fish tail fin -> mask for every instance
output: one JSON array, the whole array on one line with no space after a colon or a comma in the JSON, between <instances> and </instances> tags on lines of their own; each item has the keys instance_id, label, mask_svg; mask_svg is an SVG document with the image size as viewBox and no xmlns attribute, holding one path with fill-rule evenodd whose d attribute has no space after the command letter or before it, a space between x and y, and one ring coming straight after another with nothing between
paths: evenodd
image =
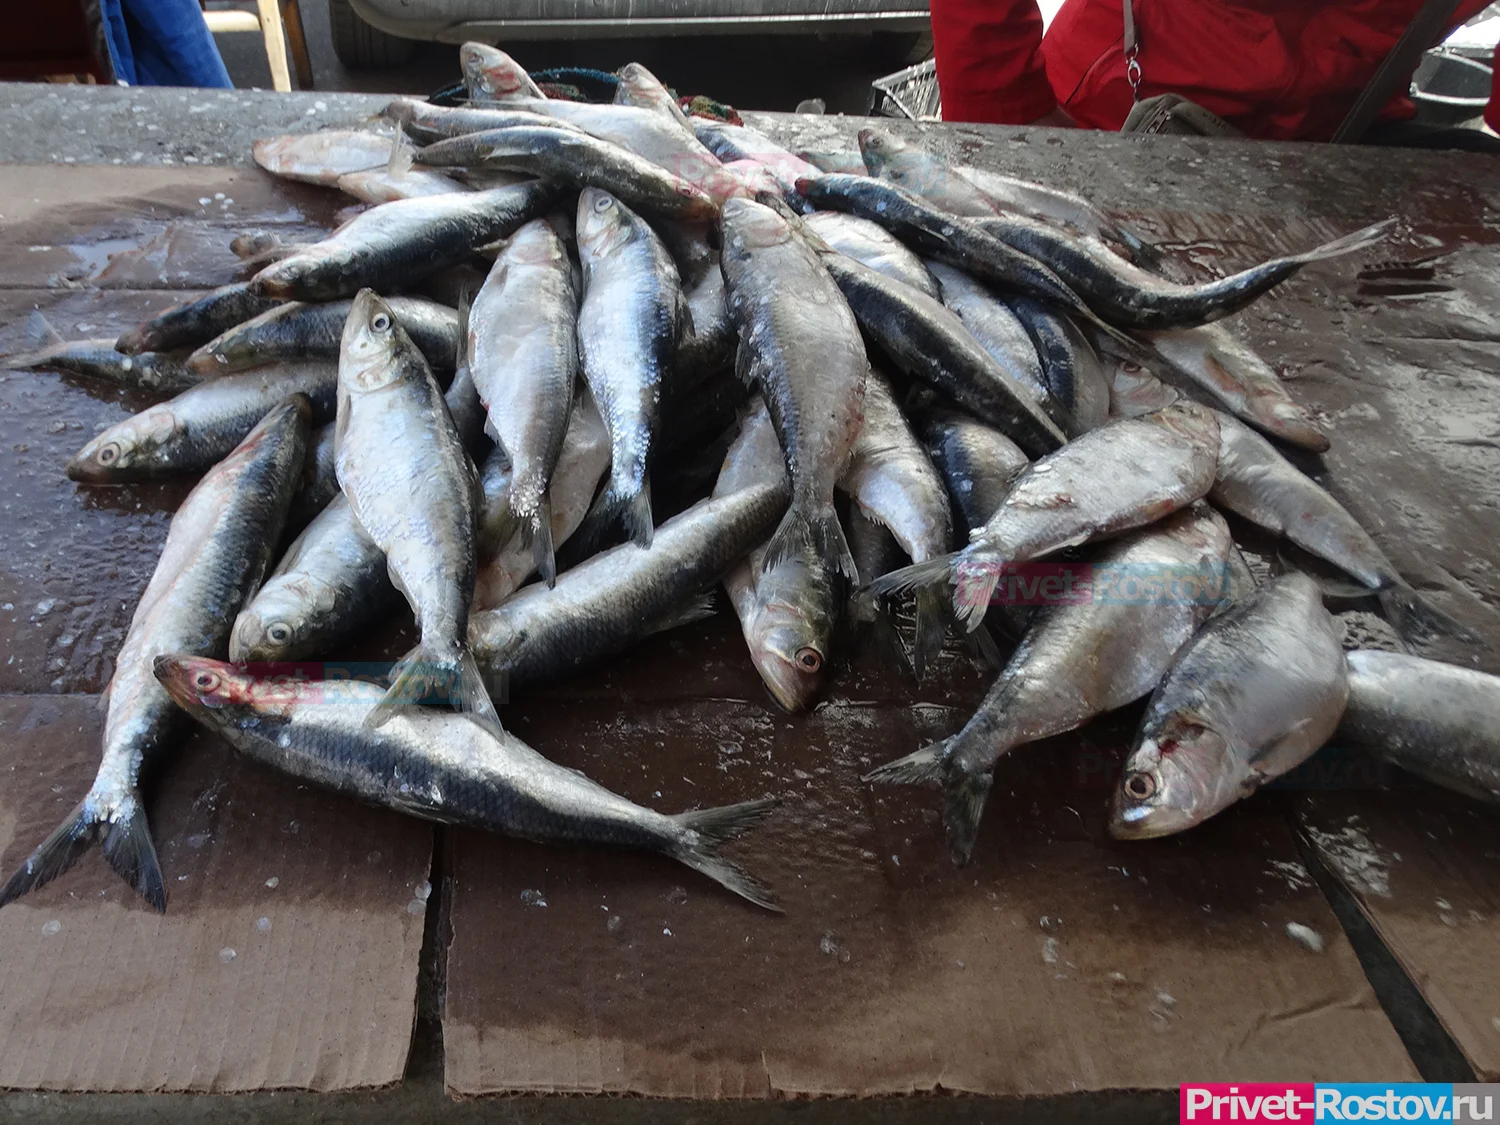
<instances>
[{"instance_id":1,"label":"fish tail fin","mask_svg":"<svg viewBox=\"0 0 1500 1125\"><path fill-rule=\"evenodd\" d=\"M949 554L891 571L878 577L869 584L868 589L875 597L882 598L949 581L956 554Z\"/></svg>"},{"instance_id":2,"label":"fish tail fin","mask_svg":"<svg viewBox=\"0 0 1500 1125\"><path fill-rule=\"evenodd\" d=\"M638 488L631 494L616 499L616 506L620 512L622 524L631 541L637 545L647 549L653 541L654 523L649 485L644 479Z\"/></svg>"},{"instance_id":3,"label":"fish tail fin","mask_svg":"<svg viewBox=\"0 0 1500 1125\"><path fill-rule=\"evenodd\" d=\"M843 574L852 584L859 581L858 570L836 512L831 503L809 514L795 505L789 509L767 545L761 571L768 572L787 559L800 554L815 554L829 571Z\"/></svg>"},{"instance_id":4,"label":"fish tail fin","mask_svg":"<svg viewBox=\"0 0 1500 1125\"><path fill-rule=\"evenodd\" d=\"M119 808L107 808L85 798L11 876L0 890L0 907L51 881L71 868L92 845L103 836L103 853L110 866L159 912L166 909L164 881L139 795L134 792Z\"/></svg>"},{"instance_id":5,"label":"fish tail fin","mask_svg":"<svg viewBox=\"0 0 1500 1125\"><path fill-rule=\"evenodd\" d=\"M26 319L25 334L36 348L57 347L65 342L62 336L39 309L33 309Z\"/></svg>"},{"instance_id":6,"label":"fish tail fin","mask_svg":"<svg viewBox=\"0 0 1500 1125\"><path fill-rule=\"evenodd\" d=\"M1102 232L1108 238L1126 249L1130 259L1134 264L1150 269L1159 270L1163 262L1161 252L1153 245L1145 241L1133 232L1116 224L1112 224Z\"/></svg>"},{"instance_id":7,"label":"fish tail fin","mask_svg":"<svg viewBox=\"0 0 1500 1125\"><path fill-rule=\"evenodd\" d=\"M1403 583L1396 583L1378 591L1378 598L1388 620L1404 644L1417 639L1429 639L1435 636L1446 636L1468 642L1476 642L1480 640L1474 632L1439 609L1415 589Z\"/></svg>"},{"instance_id":8,"label":"fish tail fin","mask_svg":"<svg viewBox=\"0 0 1500 1125\"><path fill-rule=\"evenodd\" d=\"M523 526L523 535L530 541L537 570L549 589L555 587L557 574L553 537L551 527L551 510L549 497L544 494L540 499L528 523Z\"/></svg>"},{"instance_id":9,"label":"fish tail fin","mask_svg":"<svg viewBox=\"0 0 1500 1125\"><path fill-rule=\"evenodd\" d=\"M945 739L922 748L912 753L879 766L864 775L861 780L867 783L902 785L918 785L943 779L948 768L947 763L950 752L950 740Z\"/></svg>"},{"instance_id":10,"label":"fish tail fin","mask_svg":"<svg viewBox=\"0 0 1500 1125\"><path fill-rule=\"evenodd\" d=\"M777 798L766 798L732 805L686 812L669 818L689 834L672 853L678 860L754 904L774 912L783 912L778 899L773 892L737 865L720 854L721 845L742 835L763 821L779 804Z\"/></svg>"},{"instance_id":11,"label":"fish tail fin","mask_svg":"<svg viewBox=\"0 0 1500 1125\"><path fill-rule=\"evenodd\" d=\"M994 779L988 771L975 771L949 767L945 777L945 820L950 854L956 866L964 866L970 863L981 817Z\"/></svg>"},{"instance_id":12,"label":"fish tail fin","mask_svg":"<svg viewBox=\"0 0 1500 1125\"><path fill-rule=\"evenodd\" d=\"M915 634L913 653L913 665L916 676L920 680L941 651L945 638L949 603L943 587L930 585L916 591Z\"/></svg>"},{"instance_id":13,"label":"fish tail fin","mask_svg":"<svg viewBox=\"0 0 1500 1125\"><path fill-rule=\"evenodd\" d=\"M1289 258L1288 262L1301 265L1345 255L1370 247L1385 239L1394 228L1398 220L1393 217L1366 227Z\"/></svg>"},{"instance_id":14,"label":"fish tail fin","mask_svg":"<svg viewBox=\"0 0 1500 1125\"><path fill-rule=\"evenodd\" d=\"M866 588L854 592L848 601L846 619L853 630L864 630L873 642L873 647L884 648L889 651L905 673L916 674L895 623L887 607L883 607Z\"/></svg>"},{"instance_id":15,"label":"fish tail fin","mask_svg":"<svg viewBox=\"0 0 1500 1125\"><path fill-rule=\"evenodd\" d=\"M377 729L402 711L417 710L426 699L446 699L455 710L466 713L478 723L497 734L504 733L479 667L470 649L465 645L456 650L445 650L420 644L399 661L393 670L391 686L364 718L364 726Z\"/></svg>"},{"instance_id":16,"label":"fish tail fin","mask_svg":"<svg viewBox=\"0 0 1500 1125\"><path fill-rule=\"evenodd\" d=\"M415 158L415 147L404 130L397 130L392 139L392 146L386 172L395 179L404 178L412 169Z\"/></svg>"}]
</instances>

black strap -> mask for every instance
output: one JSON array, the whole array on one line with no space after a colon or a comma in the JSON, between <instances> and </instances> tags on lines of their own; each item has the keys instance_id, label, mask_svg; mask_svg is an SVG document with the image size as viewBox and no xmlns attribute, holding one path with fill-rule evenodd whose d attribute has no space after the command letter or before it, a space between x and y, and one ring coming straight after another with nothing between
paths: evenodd
<instances>
[{"instance_id":1,"label":"black strap","mask_svg":"<svg viewBox=\"0 0 1500 1125\"><path fill-rule=\"evenodd\" d=\"M1376 70L1331 138L1334 143L1357 143L1403 82L1408 82L1423 53L1438 42L1450 25L1460 0L1427 0L1400 38Z\"/></svg>"}]
</instances>

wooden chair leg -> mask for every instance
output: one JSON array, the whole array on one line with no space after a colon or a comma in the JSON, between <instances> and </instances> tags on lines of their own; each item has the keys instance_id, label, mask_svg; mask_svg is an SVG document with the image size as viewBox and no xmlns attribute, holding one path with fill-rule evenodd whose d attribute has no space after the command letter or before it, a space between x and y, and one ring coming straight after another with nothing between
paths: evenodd
<instances>
[{"instance_id":1,"label":"wooden chair leg","mask_svg":"<svg viewBox=\"0 0 1500 1125\"><path fill-rule=\"evenodd\" d=\"M291 87L282 22L277 0L257 0L259 20L264 38L268 62L274 89L280 92L289 92Z\"/></svg>"},{"instance_id":2,"label":"wooden chair leg","mask_svg":"<svg viewBox=\"0 0 1500 1125\"><path fill-rule=\"evenodd\" d=\"M314 88L313 70L305 38L303 23L298 0L279 0L282 17L285 25L287 38L299 88L309 90Z\"/></svg>"}]
</instances>

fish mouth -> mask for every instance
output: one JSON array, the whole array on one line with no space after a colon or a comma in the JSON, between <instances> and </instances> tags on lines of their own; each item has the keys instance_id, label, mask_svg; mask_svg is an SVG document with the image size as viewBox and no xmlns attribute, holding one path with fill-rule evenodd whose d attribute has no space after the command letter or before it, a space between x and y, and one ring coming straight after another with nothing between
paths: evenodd
<instances>
[{"instance_id":1,"label":"fish mouth","mask_svg":"<svg viewBox=\"0 0 1500 1125\"><path fill-rule=\"evenodd\" d=\"M65 468L66 476L75 482L97 484L115 483L121 478L95 463L92 450L86 448L69 461Z\"/></svg>"},{"instance_id":2,"label":"fish mouth","mask_svg":"<svg viewBox=\"0 0 1500 1125\"><path fill-rule=\"evenodd\" d=\"M200 350L189 356L183 363L184 368L190 372L205 377L212 376L227 368L229 363L228 359L219 353Z\"/></svg>"}]
</instances>

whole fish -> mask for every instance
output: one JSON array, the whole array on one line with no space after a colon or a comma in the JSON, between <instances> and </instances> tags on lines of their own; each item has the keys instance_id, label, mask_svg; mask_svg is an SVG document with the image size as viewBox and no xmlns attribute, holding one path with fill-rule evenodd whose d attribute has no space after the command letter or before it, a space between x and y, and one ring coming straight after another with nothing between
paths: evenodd
<instances>
[{"instance_id":1,"label":"whole fish","mask_svg":"<svg viewBox=\"0 0 1500 1125\"><path fill-rule=\"evenodd\" d=\"M629 62L618 71L619 81L614 99L616 103L651 110L671 120L692 136L693 127L683 110L666 86L644 66L635 62Z\"/></svg>"},{"instance_id":2,"label":"whole fish","mask_svg":"<svg viewBox=\"0 0 1500 1125\"><path fill-rule=\"evenodd\" d=\"M398 200L453 193L468 190L465 184L441 173L409 168L397 176L384 167L343 174L338 178L337 185L340 190L361 201L372 204L380 204Z\"/></svg>"},{"instance_id":3,"label":"whole fish","mask_svg":"<svg viewBox=\"0 0 1500 1125\"><path fill-rule=\"evenodd\" d=\"M234 326L197 349L186 361L187 370L202 376L215 376L278 360L297 358L338 358L344 325L353 302L349 299L319 303L287 302ZM418 297L392 297L388 303L404 329L436 369L452 370L460 346L458 317L453 309Z\"/></svg>"},{"instance_id":4,"label":"whole fish","mask_svg":"<svg viewBox=\"0 0 1500 1125\"><path fill-rule=\"evenodd\" d=\"M115 349L127 355L138 355L144 352L162 352L196 347L235 325L275 307L279 302L273 298L258 296L250 292L250 282L242 281L214 289L201 296L166 309L142 324L123 333L115 342Z\"/></svg>"},{"instance_id":5,"label":"whole fish","mask_svg":"<svg viewBox=\"0 0 1500 1125\"><path fill-rule=\"evenodd\" d=\"M958 733L872 771L864 780L905 785L939 780L945 788L947 839L955 863L970 861L980 819L991 787L994 764L1015 747L1072 730L1153 690L1172 665L1174 653L1196 633L1224 597L1229 554L1234 548L1226 523L1204 504L1106 545L1091 557L1086 598L1061 592L1042 604L1021 642L975 714ZM1119 592L1148 581L1159 585L1153 595L1132 596Z\"/></svg>"},{"instance_id":6,"label":"whole fish","mask_svg":"<svg viewBox=\"0 0 1500 1125\"><path fill-rule=\"evenodd\" d=\"M1247 424L1288 443L1317 453L1329 449L1329 441L1304 408L1293 400L1275 371L1254 351L1219 324L1198 328L1150 333L1146 339L1173 374L1209 394L1215 402Z\"/></svg>"},{"instance_id":7,"label":"whole fish","mask_svg":"<svg viewBox=\"0 0 1500 1125\"><path fill-rule=\"evenodd\" d=\"M959 319L972 336L1010 378L1030 390L1051 418L1066 432L1072 427L1071 417L1054 396L1044 378L1043 366L1031 336L1014 311L986 288L961 271L941 262L931 261L926 266L939 285L937 296Z\"/></svg>"},{"instance_id":8,"label":"whole fish","mask_svg":"<svg viewBox=\"0 0 1500 1125\"><path fill-rule=\"evenodd\" d=\"M233 661L293 661L325 656L356 631L388 616L402 604L391 581L385 554L365 531L338 487L335 423L314 435L314 447L308 450L309 463L326 448L333 496L308 512L308 484L295 496L287 524L294 526L293 517L304 512L312 517L235 620L228 654ZM470 448L476 434L482 438L483 410L462 367L444 397L458 433ZM496 498L485 495L486 511Z\"/></svg>"},{"instance_id":9,"label":"whole fish","mask_svg":"<svg viewBox=\"0 0 1500 1125\"><path fill-rule=\"evenodd\" d=\"M435 687L457 708L498 729L499 721L465 637L474 584L477 475L427 364L384 301L369 289L357 294L345 328L339 368L336 458L339 483L361 527L384 552L392 581L411 605L421 636L418 646L394 667L391 686L367 719L379 726L401 710L417 705Z\"/></svg>"},{"instance_id":10,"label":"whole fish","mask_svg":"<svg viewBox=\"0 0 1500 1125\"><path fill-rule=\"evenodd\" d=\"M403 97L392 100L381 112L381 116L399 126L406 135L423 144L450 137L524 125L578 129L548 115L490 104L449 107L437 105L422 99Z\"/></svg>"},{"instance_id":11,"label":"whole fish","mask_svg":"<svg viewBox=\"0 0 1500 1125\"><path fill-rule=\"evenodd\" d=\"M553 198L554 190L537 182L486 190L400 200L376 206L350 220L321 242L303 248L263 268L252 280L251 289L255 294L301 300L332 300L349 295L362 287L401 287L466 258L474 248L503 238L540 211Z\"/></svg>"},{"instance_id":12,"label":"whole fish","mask_svg":"<svg viewBox=\"0 0 1500 1125\"><path fill-rule=\"evenodd\" d=\"M0 367L16 370L51 371L95 380L128 389L154 392L175 393L189 389L200 382L200 378L185 368L180 361L168 355L151 352L124 354L116 350L114 341L106 338L80 341L55 342L30 353L0 359Z\"/></svg>"},{"instance_id":13,"label":"whole fish","mask_svg":"<svg viewBox=\"0 0 1500 1125\"><path fill-rule=\"evenodd\" d=\"M728 497L704 500L659 526L650 549L628 543L609 549L562 573L553 589L537 583L523 588L497 608L474 616L469 635L476 655L492 671L516 681L552 676L628 647L664 615L675 610L720 579L727 569L763 538L786 506L786 490L773 485L743 489Z\"/></svg>"},{"instance_id":14,"label":"whole fish","mask_svg":"<svg viewBox=\"0 0 1500 1125\"><path fill-rule=\"evenodd\" d=\"M550 532L554 545L561 546L578 530L590 508L599 485L611 465L609 434L590 396L585 390L575 399L557 462L551 478ZM535 553L516 530L509 539L496 544L497 550L482 555L476 579L473 613L498 607L537 572ZM487 476L499 470L491 458L480 472L487 507L494 491ZM508 477L503 486L509 497Z\"/></svg>"},{"instance_id":15,"label":"whole fish","mask_svg":"<svg viewBox=\"0 0 1500 1125\"><path fill-rule=\"evenodd\" d=\"M851 213L875 222L925 257L947 263L988 284L1034 296L1091 319L1097 319L1082 297L1047 265L980 229L972 222L947 213L893 182L867 177L820 173L816 179L798 180L797 190L817 207Z\"/></svg>"},{"instance_id":16,"label":"whole fish","mask_svg":"<svg viewBox=\"0 0 1500 1125\"><path fill-rule=\"evenodd\" d=\"M806 710L820 691L827 668L838 612L834 583L818 557L807 549L790 552L768 569L763 567L763 546L736 561L724 575L723 583L739 622L755 668L778 705L791 712ZM758 399L743 419L738 434L728 450L713 490L715 499L733 496L747 489L769 487L785 490L787 477L781 446L764 402Z\"/></svg>"},{"instance_id":17,"label":"whole fish","mask_svg":"<svg viewBox=\"0 0 1500 1125\"><path fill-rule=\"evenodd\" d=\"M950 165L925 150L907 145L891 134L875 128L864 128L858 131L858 142L864 165L870 176L889 180L918 195L952 215L968 217L997 215L998 210L989 198L967 179L957 174Z\"/></svg>"},{"instance_id":18,"label":"whole fish","mask_svg":"<svg viewBox=\"0 0 1500 1125\"><path fill-rule=\"evenodd\" d=\"M1349 700L1334 738L1339 744L1356 744L1422 778L1480 800L1500 804L1500 677L1445 663L1375 650L1347 652Z\"/></svg>"},{"instance_id":19,"label":"whole fish","mask_svg":"<svg viewBox=\"0 0 1500 1125\"><path fill-rule=\"evenodd\" d=\"M943 480L907 423L884 377L873 370L867 383L864 405L864 422L848 468L839 486L853 498L863 513L889 529L914 564L943 556L952 549L953 523ZM919 679L941 649L946 629L945 591L936 585L917 590L916 639L913 651L913 667Z\"/></svg>"},{"instance_id":20,"label":"whole fish","mask_svg":"<svg viewBox=\"0 0 1500 1125\"><path fill-rule=\"evenodd\" d=\"M1031 463L1016 444L997 430L956 411L936 410L925 417L922 432L927 451L946 484L959 540L966 541L972 532L983 527L1000 507L1017 476Z\"/></svg>"},{"instance_id":21,"label":"whole fish","mask_svg":"<svg viewBox=\"0 0 1500 1125\"><path fill-rule=\"evenodd\" d=\"M897 281L905 283L935 299L940 297L938 282L919 257L883 228L867 220L838 212L820 211L804 217L805 224L833 249Z\"/></svg>"},{"instance_id":22,"label":"whole fish","mask_svg":"<svg viewBox=\"0 0 1500 1125\"><path fill-rule=\"evenodd\" d=\"M101 765L90 790L65 820L22 864L0 890L1 906L65 873L97 841L111 867L158 910L166 910L166 890L137 783L143 767L158 760L171 744L177 708L152 675L152 659L165 652L222 656L233 617L265 573L302 466L310 412L305 398L295 397L271 409L238 447L202 479L174 514L157 566L136 608L105 693L106 708Z\"/></svg>"},{"instance_id":23,"label":"whole fish","mask_svg":"<svg viewBox=\"0 0 1500 1125\"><path fill-rule=\"evenodd\" d=\"M525 172L576 189L595 187L609 192L637 208L671 219L698 221L712 219L718 207L713 199L690 181L632 151L590 134L554 127L521 126L453 137L429 145L415 153L417 163L437 167L472 166Z\"/></svg>"},{"instance_id":24,"label":"whole fish","mask_svg":"<svg viewBox=\"0 0 1500 1125\"><path fill-rule=\"evenodd\" d=\"M1200 823L1306 760L1332 735L1345 708L1349 687L1339 625L1323 606L1316 581L1295 571L1273 580L1207 624L1181 649L1152 697L1113 799L1109 831L1119 839L1146 839L1177 833Z\"/></svg>"},{"instance_id":25,"label":"whole fish","mask_svg":"<svg viewBox=\"0 0 1500 1125\"><path fill-rule=\"evenodd\" d=\"M314 133L258 139L251 144L254 161L264 169L282 178L335 187L341 175L385 166L391 157L392 135L365 130L326 130Z\"/></svg>"},{"instance_id":26,"label":"whole fish","mask_svg":"<svg viewBox=\"0 0 1500 1125\"><path fill-rule=\"evenodd\" d=\"M1115 417L1135 417L1155 412L1180 400L1182 396L1177 390L1164 383L1151 372L1132 360L1104 352L1100 357L1110 389L1110 416Z\"/></svg>"},{"instance_id":27,"label":"whole fish","mask_svg":"<svg viewBox=\"0 0 1500 1125\"><path fill-rule=\"evenodd\" d=\"M421 819L497 832L541 843L606 845L655 852L679 861L756 905L779 912L775 895L719 852L722 845L757 825L776 805L774 798L671 815L657 813L604 789L575 770L555 764L511 734L493 733L459 717L434 713L405 714L375 731L368 719L381 700L380 688L360 681L288 683L259 679L232 664L166 655L156 661L156 672L167 692L183 710L246 755L294 777Z\"/></svg>"},{"instance_id":28,"label":"whole fish","mask_svg":"<svg viewBox=\"0 0 1500 1125\"><path fill-rule=\"evenodd\" d=\"M1071 427L1065 427L1071 437L1096 428L1108 420L1109 386L1104 377L1101 360L1087 337L1067 314L1056 311L1040 301L1017 294L1009 297L1006 302L1030 336L1041 363L1043 380L1052 398L1059 403L1071 419Z\"/></svg>"},{"instance_id":29,"label":"whole fish","mask_svg":"<svg viewBox=\"0 0 1500 1125\"><path fill-rule=\"evenodd\" d=\"M489 45L470 41L460 47L460 64L468 97L474 102L503 102L519 98L543 98L543 93L525 69L506 53Z\"/></svg>"},{"instance_id":30,"label":"whole fish","mask_svg":"<svg viewBox=\"0 0 1500 1125\"><path fill-rule=\"evenodd\" d=\"M1309 264L1361 251L1383 240L1396 222L1392 219L1361 229L1303 253L1275 258L1215 281L1183 285L1128 262L1097 240L1080 237L1040 221L1017 215L1006 215L973 222L974 228L1049 267L1104 323L1122 328L1143 329L1189 328L1203 325L1238 311Z\"/></svg>"},{"instance_id":31,"label":"whole fish","mask_svg":"<svg viewBox=\"0 0 1500 1125\"><path fill-rule=\"evenodd\" d=\"M275 405L295 394L305 394L311 401L314 421L319 424L333 418L337 383L337 366L326 361L271 365L199 383L166 402L157 404L112 426L95 436L69 461L65 471L72 480L94 484L121 483L168 475L202 473L232 451Z\"/></svg>"},{"instance_id":32,"label":"whole fish","mask_svg":"<svg viewBox=\"0 0 1500 1125\"><path fill-rule=\"evenodd\" d=\"M936 300L840 255L827 255L824 262L864 330L883 349L901 371L937 389L982 420L1003 430L1031 455L1039 456L1060 447L1067 437L1048 415L1036 395L1006 372L965 327L959 317Z\"/></svg>"},{"instance_id":33,"label":"whole fish","mask_svg":"<svg viewBox=\"0 0 1500 1125\"><path fill-rule=\"evenodd\" d=\"M1432 605L1407 583L1356 519L1324 489L1285 459L1265 438L1231 416L1219 414L1219 431L1221 446L1216 478L1209 496L1213 502L1344 570L1377 596L1391 624L1402 638L1409 640L1443 634L1473 640L1473 634Z\"/></svg>"},{"instance_id":34,"label":"whole fish","mask_svg":"<svg viewBox=\"0 0 1500 1125\"><path fill-rule=\"evenodd\" d=\"M487 429L507 455L511 472L509 500L512 516L522 524L527 543L533 547L538 571L549 584L556 579L548 486L563 445L579 363L578 305L567 247L544 219L528 223L511 237L474 300L467 331L468 365L488 414Z\"/></svg>"},{"instance_id":35,"label":"whole fish","mask_svg":"<svg viewBox=\"0 0 1500 1125\"><path fill-rule=\"evenodd\" d=\"M762 567L768 570L788 555L816 554L827 568L854 580L857 573L834 507L834 487L848 465L860 427L869 362L854 314L821 258L781 214L759 203L736 199L724 204L721 263L746 370L754 370L781 444L790 479L791 505L767 548Z\"/></svg>"},{"instance_id":36,"label":"whole fish","mask_svg":"<svg viewBox=\"0 0 1500 1125\"><path fill-rule=\"evenodd\" d=\"M974 630L983 618L1005 565L1030 561L1061 549L1145 526L1204 497L1213 483L1219 452L1218 416L1209 409L1183 402L1142 418L1118 420L1085 434L1024 469L987 525L971 534L970 545L960 551L886 575L870 587L879 597L936 581L954 581L954 612Z\"/></svg>"},{"instance_id":37,"label":"whole fish","mask_svg":"<svg viewBox=\"0 0 1500 1125\"><path fill-rule=\"evenodd\" d=\"M650 225L617 198L592 187L579 195L577 223L579 247L584 273L584 293L577 320L578 353L584 377L610 433L612 452L610 483L597 505L600 521L619 518L633 543L650 546L653 530L648 464L663 391L687 317L677 269Z\"/></svg>"},{"instance_id":38,"label":"whole fish","mask_svg":"<svg viewBox=\"0 0 1500 1125\"><path fill-rule=\"evenodd\" d=\"M1080 195L1044 185L968 166L947 166L934 156L908 146L890 134L873 129L861 131L860 155L871 175L892 180L924 195L924 190L906 181L910 178L924 185L933 184L955 195L962 192L972 207L974 200L962 186L944 182L942 169L947 171L946 180L962 180L973 186L989 205L988 214L1017 213L1068 227L1084 235L1091 235L1122 246L1136 260L1154 261L1155 252ZM973 213L981 218L987 213L976 209Z\"/></svg>"}]
</instances>

